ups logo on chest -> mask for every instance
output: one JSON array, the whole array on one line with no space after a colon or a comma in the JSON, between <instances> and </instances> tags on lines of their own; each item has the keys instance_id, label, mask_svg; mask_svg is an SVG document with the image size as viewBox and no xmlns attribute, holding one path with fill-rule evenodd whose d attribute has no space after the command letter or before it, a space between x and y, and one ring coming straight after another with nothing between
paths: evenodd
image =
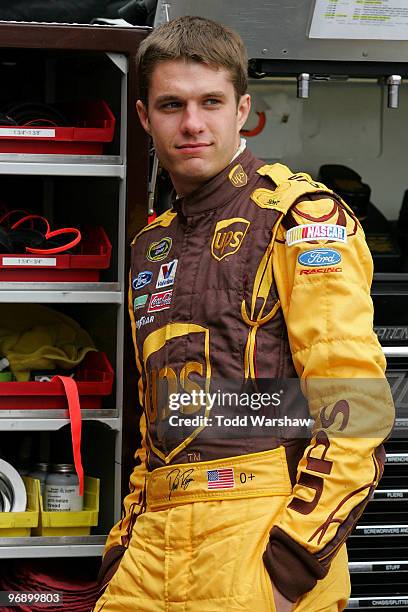
<instances>
[{"instance_id":1,"label":"ups logo on chest","mask_svg":"<svg viewBox=\"0 0 408 612\"><path fill-rule=\"evenodd\" d=\"M219 261L228 256L235 254L241 246L250 224L248 220L241 218L233 218L219 221L216 225L211 246L211 253L214 258Z\"/></svg>"}]
</instances>

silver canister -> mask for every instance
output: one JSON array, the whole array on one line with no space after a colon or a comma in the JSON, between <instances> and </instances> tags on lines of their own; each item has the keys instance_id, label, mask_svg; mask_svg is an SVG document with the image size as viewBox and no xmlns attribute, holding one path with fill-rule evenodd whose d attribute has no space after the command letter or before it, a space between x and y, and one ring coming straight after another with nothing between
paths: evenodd
<instances>
[{"instance_id":1,"label":"silver canister","mask_svg":"<svg viewBox=\"0 0 408 612\"><path fill-rule=\"evenodd\" d=\"M83 508L83 497L79 493L79 480L73 464L52 464L51 470L48 474L45 482L44 499L44 509L47 511L81 511Z\"/></svg>"}]
</instances>

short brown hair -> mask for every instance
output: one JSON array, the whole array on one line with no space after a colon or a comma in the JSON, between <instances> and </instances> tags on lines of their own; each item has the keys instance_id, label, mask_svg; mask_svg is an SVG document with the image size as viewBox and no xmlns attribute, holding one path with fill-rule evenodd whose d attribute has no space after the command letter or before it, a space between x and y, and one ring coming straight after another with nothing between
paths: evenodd
<instances>
[{"instance_id":1,"label":"short brown hair","mask_svg":"<svg viewBox=\"0 0 408 612\"><path fill-rule=\"evenodd\" d=\"M241 37L233 30L214 21L199 16L182 16L159 26L141 43L137 55L137 66L139 78L139 91L142 102L147 106L149 84L151 75L157 63L164 61L182 59L186 61L205 63L210 66L225 68L230 74L237 101L247 91L247 53Z\"/></svg>"}]
</instances>

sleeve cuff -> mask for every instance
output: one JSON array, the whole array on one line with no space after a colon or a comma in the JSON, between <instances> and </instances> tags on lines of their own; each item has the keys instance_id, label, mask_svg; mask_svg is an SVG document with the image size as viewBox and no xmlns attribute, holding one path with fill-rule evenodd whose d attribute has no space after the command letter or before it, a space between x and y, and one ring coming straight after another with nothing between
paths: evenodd
<instances>
[{"instance_id":1,"label":"sleeve cuff","mask_svg":"<svg viewBox=\"0 0 408 612\"><path fill-rule=\"evenodd\" d=\"M264 563L274 585L286 599L292 602L296 602L301 596L312 589L316 584L317 580L321 579L327 575L328 568L322 566L311 553L310 553L278 527L275 526L271 531L269 542L263 557Z\"/></svg>"}]
</instances>

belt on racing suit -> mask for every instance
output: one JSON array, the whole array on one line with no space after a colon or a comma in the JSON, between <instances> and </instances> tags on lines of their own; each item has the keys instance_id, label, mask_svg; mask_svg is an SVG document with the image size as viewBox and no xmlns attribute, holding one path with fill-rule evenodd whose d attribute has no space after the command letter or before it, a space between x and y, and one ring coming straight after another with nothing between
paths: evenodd
<instances>
[{"instance_id":1,"label":"belt on racing suit","mask_svg":"<svg viewBox=\"0 0 408 612\"><path fill-rule=\"evenodd\" d=\"M147 510L159 510L187 503L206 501L267 496L289 496L293 490L289 475L284 447L280 446L274 449L252 454L204 462L179 464L157 468L148 474L146 484Z\"/></svg>"}]
</instances>

